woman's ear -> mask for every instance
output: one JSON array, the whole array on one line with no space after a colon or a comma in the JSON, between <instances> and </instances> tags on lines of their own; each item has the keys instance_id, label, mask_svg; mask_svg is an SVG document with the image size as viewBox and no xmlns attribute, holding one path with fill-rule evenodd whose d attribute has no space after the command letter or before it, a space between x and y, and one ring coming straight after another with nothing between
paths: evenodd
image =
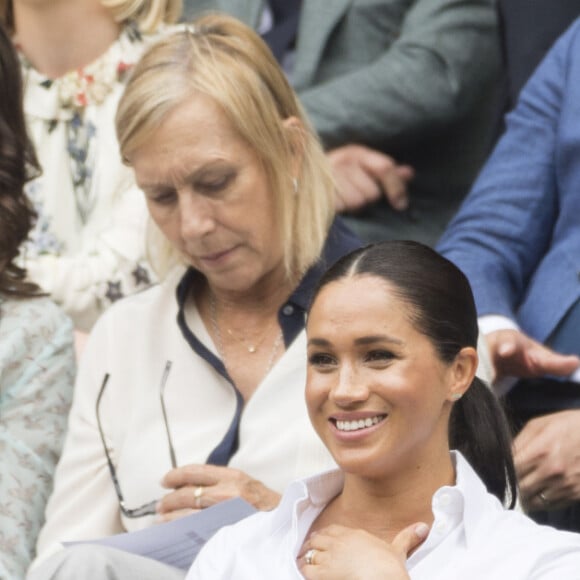
<instances>
[{"instance_id":1,"label":"woman's ear","mask_svg":"<svg viewBox=\"0 0 580 580\"><path fill-rule=\"evenodd\" d=\"M291 178L297 183L301 174L304 152L304 128L302 123L299 118L292 116L286 119L282 122L287 136L290 149L293 160L291 170Z\"/></svg>"},{"instance_id":2,"label":"woman's ear","mask_svg":"<svg viewBox=\"0 0 580 580\"><path fill-rule=\"evenodd\" d=\"M460 399L470 386L472 382L476 372L478 364L478 357L476 349L472 347L464 347L459 352L451 365L450 372L450 378L448 396L448 400L454 402Z\"/></svg>"}]
</instances>

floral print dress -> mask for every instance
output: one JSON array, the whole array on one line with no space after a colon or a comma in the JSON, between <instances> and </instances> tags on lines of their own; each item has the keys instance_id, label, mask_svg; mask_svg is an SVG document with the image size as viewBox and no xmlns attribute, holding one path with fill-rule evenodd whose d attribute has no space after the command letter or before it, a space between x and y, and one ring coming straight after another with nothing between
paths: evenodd
<instances>
[{"instance_id":1,"label":"floral print dress","mask_svg":"<svg viewBox=\"0 0 580 580\"><path fill-rule=\"evenodd\" d=\"M23 249L21 260L31 279L39 284L70 315L77 329L88 331L102 311L118 298L144 288L150 284L152 276L145 260L145 232L147 213L143 194L135 185L132 170L122 164L114 126L115 112L129 73L144 51L159 35L144 35L132 24L125 26L119 37L101 57L91 64L56 79L48 79L35 70L25 57L21 56L25 90L24 105L28 128L42 167L42 174L27 185L27 193L37 209L38 218L29 242Z\"/></svg>"},{"instance_id":2,"label":"floral print dress","mask_svg":"<svg viewBox=\"0 0 580 580\"><path fill-rule=\"evenodd\" d=\"M53 475L64 437L72 398L75 367L71 322L54 303L45 298L10 299L0 296L0 579L7 580L21 580L34 555L36 539L44 519L45 505L52 489Z\"/></svg>"}]
</instances>

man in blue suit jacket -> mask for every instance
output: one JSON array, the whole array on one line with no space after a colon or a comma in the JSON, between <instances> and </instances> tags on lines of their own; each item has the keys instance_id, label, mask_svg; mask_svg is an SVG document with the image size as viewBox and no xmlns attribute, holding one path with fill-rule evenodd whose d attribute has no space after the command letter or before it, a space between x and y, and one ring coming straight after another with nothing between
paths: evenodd
<instances>
[{"instance_id":1,"label":"man in blue suit jacket","mask_svg":"<svg viewBox=\"0 0 580 580\"><path fill-rule=\"evenodd\" d=\"M465 272L471 282L498 381L507 377L523 378L508 395L516 413L524 420L540 415L525 424L515 440L515 456L524 503L532 510L545 510L543 521L580 531L580 375L578 371L580 348L580 23L579 19L556 43L523 90L516 108L507 118L507 130L488 161L471 192L437 248ZM556 514L555 509L568 506L567 515ZM533 377L565 377L565 381Z\"/></svg>"}]
</instances>

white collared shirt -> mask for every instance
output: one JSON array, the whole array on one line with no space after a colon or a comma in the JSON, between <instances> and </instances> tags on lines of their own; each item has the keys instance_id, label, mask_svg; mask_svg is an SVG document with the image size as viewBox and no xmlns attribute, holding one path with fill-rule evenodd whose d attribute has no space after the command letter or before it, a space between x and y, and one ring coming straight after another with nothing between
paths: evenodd
<instances>
[{"instance_id":1,"label":"white collared shirt","mask_svg":"<svg viewBox=\"0 0 580 580\"><path fill-rule=\"evenodd\" d=\"M580 535L538 525L525 515L505 509L496 497L488 493L478 476L459 452L452 452L456 463L456 485L442 487L433 495L432 508L435 518L428 538L407 561L407 569L412 580L580 580ZM205 546L189 571L186 580L254 580L274 577L278 580L302 578L296 563L296 558L311 525L329 501L339 493L344 483L341 471L335 470L290 484L278 508L271 512L258 513L234 525L221 529Z\"/></svg>"}]
</instances>

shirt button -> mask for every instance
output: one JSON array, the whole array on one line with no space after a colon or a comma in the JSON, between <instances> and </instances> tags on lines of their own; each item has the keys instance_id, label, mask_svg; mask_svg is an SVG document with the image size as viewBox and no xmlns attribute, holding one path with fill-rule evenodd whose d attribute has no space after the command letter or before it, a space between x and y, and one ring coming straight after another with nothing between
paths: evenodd
<instances>
[{"instance_id":1,"label":"shirt button","mask_svg":"<svg viewBox=\"0 0 580 580\"><path fill-rule=\"evenodd\" d=\"M293 314L294 312L294 308L292 305L288 304L287 304L283 307L282 311L285 316L289 316Z\"/></svg>"},{"instance_id":2,"label":"shirt button","mask_svg":"<svg viewBox=\"0 0 580 580\"><path fill-rule=\"evenodd\" d=\"M436 521L434 528L437 533L443 533L447 528L447 524L443 521L438 521L437 523Z\"/></svg>"}]
</instances>

